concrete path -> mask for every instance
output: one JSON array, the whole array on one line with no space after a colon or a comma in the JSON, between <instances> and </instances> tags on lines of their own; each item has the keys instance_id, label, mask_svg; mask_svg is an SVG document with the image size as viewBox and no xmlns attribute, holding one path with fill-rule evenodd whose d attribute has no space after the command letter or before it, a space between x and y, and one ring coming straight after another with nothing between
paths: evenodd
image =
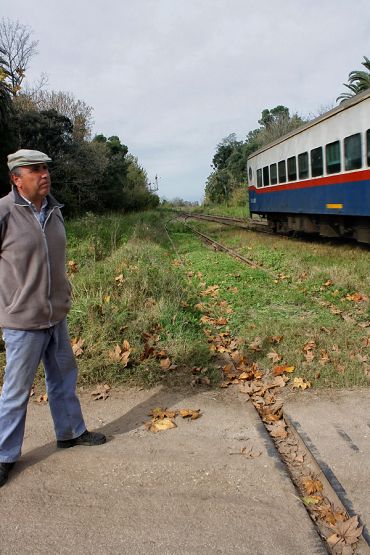
<instances>
[{"instance_id":1,"label":"concrete path","mask_svg":"<svg viewBox=\"0 0 370 555\"><path fill-rule=\"evenodd\" d=\"M306 391L302 394L292 396L285 401L284 410L318 462L334 489L349 512L358 514L365 526L364 531L364 537L370 544L370 390L357 389L350 391L333 391L329 392L311 391Z\"/></svg>"},{"instance_id":2,"label":"concrete path","mask_svg":"<svg viewBox=\"0 0 370 555\"><path fill-rule=\"evenodd\" d=\"M244 555L324 555L326 551L282 466L274 448L251 404L227 390L184 395L158 389L149 391L131 391L115 392L107 401L94 401L86 394L81 397L88 428L103 430L109 437L108 444L93 448L79 447L56 451L48 406L30 402L23 456L7 485L0 490L0 555L54 554L145 555L213 555L217 554ZM146 430L142 424L150 410L157 407L201 409L202 415L198 420L187 421L177 417L177 428L155 434Z\"/></svg>"}]
</instances>

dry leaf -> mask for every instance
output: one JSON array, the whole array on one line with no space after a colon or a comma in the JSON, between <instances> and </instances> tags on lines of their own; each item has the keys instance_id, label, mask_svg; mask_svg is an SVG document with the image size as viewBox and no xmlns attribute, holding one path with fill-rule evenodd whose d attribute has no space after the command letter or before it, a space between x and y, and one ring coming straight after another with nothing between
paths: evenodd
<instances>
[{"instance_id":1,"label":"dry leaf","mask_svg":"<svg viewBox=\"0 0 370 555\"><path fill-rule=\"evenodd\" d=\"M177 411L171 411L165 408L158 407L154 407L149 414L149 416L152 416L154 420L155 419L160 419L169 418L171 419L176 417L177 415Z\"/></svg>"},{"instance_id":2,"label":"dry leaf","mask_svg":"<svg viewBox=\"0 0 370 555\"><path fill-rule=\"evenodd\" d=\"M177 412L184 418L189 418L192 420L198 419L201 415L200 409L192 410L194 409L181 409Z\"/></svg>"},{"instance_id":3,"label":"dry leaf","mask_svg":"<svg viewBox=\"0 0 370 555\"><path fill-rule=\"evenodd\" d=\"M68 272L70 272L72 274L76 273L78 270L78 263L73 260L69 260L67 266L68 264Z\"/></svg>"},{"instance_id":4,"label":"dry leaf","mask_svg":"<svg viewBox=\"0 0 370 555\"><path fill-rule=\"evenodd\" d=\"M304 389L309 388L311 387L311 383L305 380L305 378L295 377L293 381L293 388L300 388L304 390Z\"/></svg>"},{"instance_id":5,"label":"dry leaf","mask_svg":"<svg viewBox=\"0 0 370 555\"><path fill-rule=\"evenodd\" d=\"M282 336L272 336L269 338L271 342L271 343L275 344L279 344L283 340L284 336L280 335Z\"/></svg>"},{"instance_id":6,"label":"dry leaf","mask_svg":"<svg viewBox=\"0 0 370 555\"><path fill-rule=\"evenodd\" d=\"M80 338L79 339L75 338L74 337L71 341L72 349L75 356L76 357L78 357L82 355L83 354L83 350L82 348L84 344L85 340Z\"/></svg>"},{"instance_id":7,"label":"dry leaf","mask_svg":"<svg viewBox=\"0 0 370 555\"><path fill-rule=\"evenodd\" d=\"M98 384L96 388L91 394L94 398L94 400L106 400L109 396L110 386L107 384Z\"/></svg>"},{"instance_id":8,"label":"dry leaf","mask_svg":"<svg viewBox=\"0 0 370 555\"><path fill-rule=\"evenodd\" d=\"M124 340L122 346L116 345L115 349L112 351L108 352L109 357L112 361L117 362L119 362L124 367L126 367L128 363L131 352L131 348L129 342L126 340Z\"/></svg>"},{"instance_id":9,"label":"dry leaf","mask_svg":"<svg viewBox=\"0 0 370 555\"><path fill-rule=\"evenodd\" d=\"M253 351L257 352L262 350L262 341L260 337L256 337L253 342L249 344L249 348Z\"/></svg>"},{"instance_id":10,"label":"dry leaf","mask_svg":"<svg viewBox=\"0 0 370 555\"><path fill-rule=\"evenodd\" d=\"M165 418L161 419L156 419L145 424L147 426L148 430L154 433L156 433L160 431L164 431L169 429L176 428L177 426L173 420L169 418Z\"/></svg>"},{"instance_id":11,"label":"dry leaf","mask_svg":"<svg viewBox=\"0 0 370 555\"><path fill-rule=\"evenodd\" d=\"M274 376L278 376L284 373L290 373L294 372L295 368L294 366L284 365L278 365L280 366L276 366L273 371L274 375Z\"/></svg>"},{"instance_id":12,"label":"dry leaf","mask_svg":"<svg viewBox=\"0 0 370 555\"><path fill-rule=\"evenodd\" d=\"M115 281L118 286L121 286L124 280L124 277L122 273L120 274L119 275L115 277Z\"/></svg>"},{"instance_id":13,"label":"dry leaf","mask_svg":"<svg viewBox=\"0 0 370 555\"><path fill-rule=\"evenodd\" d=\"M280 421L272 423L273 424L267 424L266 427L272 437L277 438L285 438L289 435L288 434L286 430L286 425L284 421L280 419Z\"/></svg>"},{"instance_id":14,"label":"dry leaf","mask_svg":"<svg viewBox=\"0 0 370 555\"><path fill-rule=\"evenodd\" d=\"M321 481L310 476L309 476L302 478L302 484L305 491L308 495L311 495L318 492L322 492L323 488L323 485Z\"/></svg>"},{"instance_id":15,"label":"dry leaf","mask_svg":"<svg viewBox=\"0 0 370 555\"><path fill-rule=\"evenodd\" d=\"M316 348L316 344L315 340L308 340L310 341L306 342L303 348L303 351L306 353L315 349Z\"/></svg>"},{"instance_id":16,"label":"dry leaf","mask_svg":"<svg viewBox=\"0 0 370 555\"><path fill-rule=\"evenodd\" d=\"M44 393L37 397L36 401L38 402L36 403L47 403L48 401L48 397L47 393Z\"/></svg>"},{"instance_id":17,"label":"dry leaf","mask_svg":"<svg viewBox=\"0 0 370 555\"><path fill-rule=\"evenodd\" d=\"M361 536L363 527L359 525L358 518L356 515L345 521L338 521L333 525L330 526L335 533L327 539L327 542L332 545L334 545L340 541L342 541L347 545L353 545L358 542L360 536Z\"/></svg>"},{"instance_id":18,"label":"dry leaf","mask_svg":"<svg viewBox=\"0 0 370 555\"><path fill-rule=\"evenodd\" d=\"M267 354L267 358L268 358L273 362L271 363L276 363L280 361L282 358L282 356L277 353L278 352L272 351L271 352Z\"/></svg>"},{"instance_id":19,"label":"dry leaf","mask_svg":"<svg viewBox=\"0 0 370 555\"><path fill-rule=\"evenodd\" d=\"M160 360L160 366L162 370L169 370L170 366L171 366L171 362L169 358L165 358Z\"/></svg>"}]
</instances>

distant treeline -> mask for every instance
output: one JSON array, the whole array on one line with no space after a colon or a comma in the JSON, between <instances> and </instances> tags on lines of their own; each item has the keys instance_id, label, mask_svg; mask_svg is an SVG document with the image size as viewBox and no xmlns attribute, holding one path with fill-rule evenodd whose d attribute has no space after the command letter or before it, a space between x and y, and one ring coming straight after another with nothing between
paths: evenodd
<instances>
[{"instance_id":1,"label":"distant treeline","mask_svg":"<svg viewBox=\"0 0 370 555\"><path fill-rule=\"evenodd\" d=\"M33 88L24 89L22 83L30 60L36 53L37 41L32 41L32 32L27 26L3 18L0 22L0 196L4 196L10 189L6 159L7 155L21 148L34 149L47 153L54 161L50 166L52 178L52 192L60 202L65 204L64 213L75 216L88 211L101 213L105 211L124 210L136 210L158 206L159 197L151 192L146 172L118 136L105 137L102 133L91 139L92 119L92 108L68 92L46 90L47 78L43 75Z\"/></svg>"}]
</instances>

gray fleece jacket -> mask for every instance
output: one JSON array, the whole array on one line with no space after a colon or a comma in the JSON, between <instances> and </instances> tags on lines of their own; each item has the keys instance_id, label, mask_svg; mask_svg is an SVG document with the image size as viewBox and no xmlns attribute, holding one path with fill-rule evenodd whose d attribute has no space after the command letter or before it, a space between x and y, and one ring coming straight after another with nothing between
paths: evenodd
<instances>
[{"instance_id":1,"label":"gray fleece jacket","mask_svg":"<svg viewBox=\"0 0 370 555\"><path fill-rule=\"evenodd\" d=\"M5 328L28 330L33 330L49 328L64 319L70 307L71 287L66 274L65 255L66 237L63 219L60 211L61 205L49 194L44 229L33 214L31 207L19 194L14 186L12 191L6 196L0 199L0 327Z\"/></svg>"}]
</instances>

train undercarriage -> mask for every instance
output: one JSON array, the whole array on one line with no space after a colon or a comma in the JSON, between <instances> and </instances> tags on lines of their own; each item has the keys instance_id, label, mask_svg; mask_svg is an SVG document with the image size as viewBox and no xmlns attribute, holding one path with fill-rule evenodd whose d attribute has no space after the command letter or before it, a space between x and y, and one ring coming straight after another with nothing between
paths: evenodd
<instances>
[{"instance_id":1,"label":"train undercarriage","mask_svg":"<svg viewBox=\"0 0 370 555\"><path fill-rule=\"evenodd\" d=\"M370 244L370 218L366 217L334 216L320 215L270 213L264 215L271 230L277 233L282 233L299 232L319 235L323 237L338 238L346 238L355 240L361 243Z\"/></svg>"}]
</instances>

